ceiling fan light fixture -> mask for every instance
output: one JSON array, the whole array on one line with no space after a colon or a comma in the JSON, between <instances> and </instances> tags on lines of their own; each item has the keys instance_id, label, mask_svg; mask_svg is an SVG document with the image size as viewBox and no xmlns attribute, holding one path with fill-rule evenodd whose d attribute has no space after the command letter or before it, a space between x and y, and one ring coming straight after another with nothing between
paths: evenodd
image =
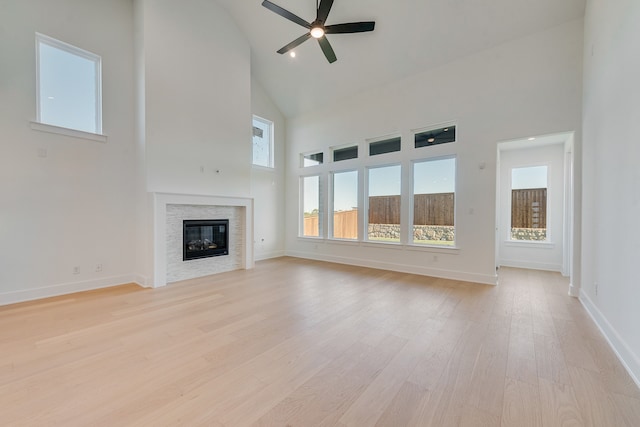
<instances>
[{"instance_id":1,"label":"ceiling fan light fixture","mask_svg":"<svg viewBox=\"0 0 640 427\"><path fill-rule=\"evenodd\" d=\"M320 26L314 26L316 27L312 27L310 31L311 36L317 39L318 39L324 36L325 32L324 28Z\"/></svg>"}]
</instances>

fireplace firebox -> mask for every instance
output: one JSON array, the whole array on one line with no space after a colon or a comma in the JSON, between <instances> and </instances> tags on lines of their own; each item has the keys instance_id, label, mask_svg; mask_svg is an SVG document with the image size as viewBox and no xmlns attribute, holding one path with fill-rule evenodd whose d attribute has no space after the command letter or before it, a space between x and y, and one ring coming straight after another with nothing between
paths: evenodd
<instances>
[{"instance_id":1,"label":"fireplace firebox","mask_svg":"<svg viewBox=\"0 0 640 427\"><path fill-rule=\"evenodd\" d=\"M228 255L229 233L228 235L229 219L218 219L214 220L183 220L183 261L217 256Z\"/></svg>"}]
</instances>

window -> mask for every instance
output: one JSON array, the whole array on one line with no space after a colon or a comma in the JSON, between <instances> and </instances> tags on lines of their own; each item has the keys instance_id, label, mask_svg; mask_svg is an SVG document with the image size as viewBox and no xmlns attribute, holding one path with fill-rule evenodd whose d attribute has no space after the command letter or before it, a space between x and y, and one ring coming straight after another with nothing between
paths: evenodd
<instances>
[{"instance_id":1,"label":"window","mask_svg":"<svg viewBox=\"0 0 640 427\"><path fill-rule=\"evenodd\" d=\"M345 172L335 172L333 175L333 214L332 218L333 226L332 237L339 239L350 239L354 240L358 238L358 171L347 171Z\"/></svg>"},{"instance_id":2,"label":"window","mask_svg":"<svg viewBox=\"0 0 640 427\"><path fill-rule=\"evenodd\" d=\"M309 176L301 178L302 188L303 212L303 219L302 236L307 237L320 237L321 225L321 221L322 217L320 207L320 176Z\"/></svg>"},{"instance_id":3,"label":"window","mask_svg":"<svg viewBox=\"0 0 640 427\"><path fill-rule=\"evenodd\" d=\"M547 186L548 166L535 166L529 167L513 168L511 180L511 240L526 241L547 241Z\"/></svg>"},{"instance_id":4,"label":"window","mask_svg":"<svg viewBox=\"0 0 640 427\"><path fill-rule=\"evenodd\" d=\"M323 164L323 153L321 152L317 152L319 153L314 153L310 154L302 155L302 163L303 167L306 167L319 165Z\"/></svg>"},{"instance_id":5,"label":"window","mask_svg":"<svg viewBox=\"0 0 640 427\"><path fill-rule=\"evenodd\" d=\"M97 134L102 134L101 77L101 57L94 54L44 35L36 33L37 89L37 121L43 124Z\"/></svg>"},{"instance_id":6,"label":"window","mask_svg":"<svg viewBox=\"0 0 640 427\"><path fill-rule=\"evenodd\" d=\"M333 161L335 162L352 159L358 158L358 145L347 147L333 150Z\"/></svg>"},{"instance_id":7,"label":"window","mask_svg":"<svg viewBox=\"0 0 640 427\"><path fill-rule=\"evenodd\" d=\"M412 238L414 244L453 246L455 241L455 186L456 164L455 157L417 162L413 165L413 234Z\"/></svg>"},{"instance_id":8,"label":"window","mask_svg":"<svg viewBox=\"0 0 640 427\"><path fill-rule=\"evenodd\" d=\"M273 122L253 115L253 165L266 167L270 168L274 168L273 153Z\"/></svg>"},{"instance_id":9,"label":"window","mask_svg":"<svg viewBox=\"0 0 640 427\"><path fill-rule=\"evenodd\" d=\"M367 234L368 240L395 242L400 242L401 174L401 165L388 166L372 168L368 170L368 227Z\"/></svg>"},{"instance_id":10,"label":"window","mask_svg":"<svg viewBox=\"0 0 640 427\"><path fill-rule=\"evenodd\" d=\"M380 141L372 142L369 145L369 152L370 156L400 151L401 149L401 137L397 137Z\"/></svg>"},{"instance_id":11,"label":"window","mask_svg":"<svg viewBox=\"0 0 640 427\"><path fill-rule=\"evenodd\" d=\"M415 148L419 148L453 142L456 140L456 127L454 126L445 127L426 131L415 134L414 138Z\"/></svg>"}]
</instances>

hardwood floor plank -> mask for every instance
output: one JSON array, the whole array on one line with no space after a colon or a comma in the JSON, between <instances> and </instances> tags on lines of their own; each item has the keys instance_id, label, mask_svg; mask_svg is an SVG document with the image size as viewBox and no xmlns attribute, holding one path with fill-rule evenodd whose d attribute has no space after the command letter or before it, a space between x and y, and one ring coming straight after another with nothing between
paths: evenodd
<instances>
[{"instance_id":1,"label":"hardwood floor plank","mask_svg":"<svg viewBox=\"0 0 640 427\"><path fill-rule=\"evenodd\" d=\"M542 419L543 426L585 426L580 409L576 400L574 391L571 385L555 383L544 378L540 378L539 385Z\"/></svg>"},{"instance_id":2,"label":"hardwood floor plank","mask_svg":"<svg viewBox=\"0 0 640 427\"><path fill-rule=\"evenodd\" d=\"M0 307L0 426L30 426L55 425L74 426L184 425L195 426L358 426L516 426L587 425L640 426L640 392L579 302L567 296L567 281L557 273L501 268L498 287L288 257L258 262L255 269L229 272L149 290L130 285Z\"/></svg>"},{"instance_id":3,"label":"hardwood floor plank","mask_svg":"<svg viewBox=\"0 0 640 427\"><path fill-rule=\"evenodd\" d=\"M501 426L518 427L538 427L542 426L541 411L539 393L537 384L533 385L516 379L507 378L505 385L505 392L504 403L501 421Z\"/></svg>"},{"instance_id":4,"label":"hardwood floor plank","mask_svg":"<svg viewBox=\"0 0 640 427\"><path fill-rule=\"evenodd\" d=\"M409 382L404 382L391 402L386 407L384 411L374 426L381 427L387 427L404 426L409 425L416 414L415 413L419 408L418 404L424 399L429 391ZM356 425L363 425L361 424L353 424Z\"/></svg>"}]
</instances>

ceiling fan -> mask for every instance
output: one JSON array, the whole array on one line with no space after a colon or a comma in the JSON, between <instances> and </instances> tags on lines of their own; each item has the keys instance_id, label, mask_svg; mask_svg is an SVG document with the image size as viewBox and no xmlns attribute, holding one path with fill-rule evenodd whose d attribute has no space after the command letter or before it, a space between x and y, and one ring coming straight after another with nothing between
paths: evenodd
<instances>
[{"instance_id":1,"label":"ceiling fan","mask_svg":"<svg viewBox=\"0 0 640 427\"><path fill-rule=\"evenodd\" d=\"M310 23L277 5L268 0L264 0L262 4L263 6L281 16L295 23L308 29L309 32L291 42L276 52L283 54L295 48L311 37L316 38L325 56L330 63L336 62L337 58L334 51L325 35L328 34L340 34L366 32L373 31L375 26L375 21L358 22L330 25L325 25L326 20L333 4L333 0L321 0L318 6L318 0L316 0L316 8L317 12L316 19Z\"/></svg>"}]
</instances>

